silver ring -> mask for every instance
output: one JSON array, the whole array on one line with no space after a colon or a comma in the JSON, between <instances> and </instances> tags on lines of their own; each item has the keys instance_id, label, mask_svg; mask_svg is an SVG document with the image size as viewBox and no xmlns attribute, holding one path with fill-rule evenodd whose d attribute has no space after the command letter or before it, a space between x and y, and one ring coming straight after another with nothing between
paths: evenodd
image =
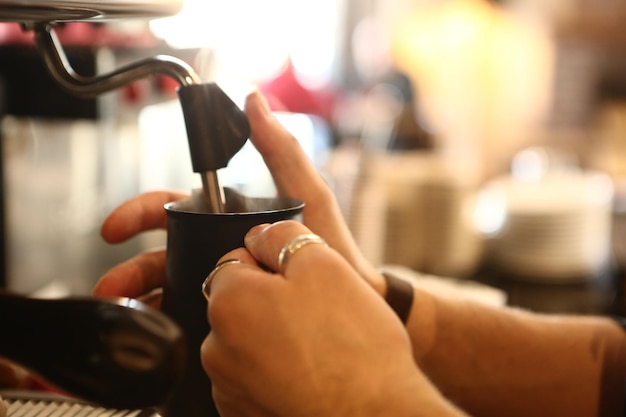
<instances>
[{"instance_id":1,"label":"silver ring","mask_svg":"<svg viewBox=\"0 0 626 417\"><path fill-rule=\"evenodd\" d=\"M240 259L232 258L231 259L227 259L218 263L210 273L203 283L202 286L202 292L207 301L209 300L211 284L215 276L220 270L229 265L234 264L241 264L242 262Z\"/></svg>"},{"instance_id":2,"label":"silver ring","mask_svg":"<svg viewBox=\"0 0 626 417\"><path fill-rule=\"evenodd\" d=\"M299 236L298 236L286 244L281 250L278 257L278 264L279 272L283 275L287 263L290 257L291 257L300 249L305 246L309 244L320 244L328 248L327 242L322 238L314 234L304 234Z\"/></svg>"}]
</instances>

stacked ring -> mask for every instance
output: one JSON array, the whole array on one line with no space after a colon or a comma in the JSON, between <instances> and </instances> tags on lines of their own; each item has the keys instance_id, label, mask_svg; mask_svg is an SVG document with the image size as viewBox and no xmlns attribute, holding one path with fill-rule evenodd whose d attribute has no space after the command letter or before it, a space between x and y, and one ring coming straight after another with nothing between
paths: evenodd
<instances>
[{"instance_id":1,"label":"stacked ring","mask_svg":"<svg viewBox=\"0 0 626 417\"><path fill-rule=\"evenodd\" d=\"M223 268L228 265L233 264L239 264L243 262L240 259L232 258L231 259L227 259L218 263L210 273L203 283L202 286L202 291L207 301L209 300L211 284L216 274Z\"/></svg>"},{"instance_id":2,"label":"stacked ring","mask_svg":"<svg viewBox=\"0 0 626 417\"><path fill-rule=\"evenodd\" d=\"M314 234L305 234L296 237L285 245L281 250L278 257L278 268L280 273L284 274L288 260L300 249L305 246L309 244L320 244L324 246L328 247L328 245L324 239Z\"/></svg>"}]
</instances>

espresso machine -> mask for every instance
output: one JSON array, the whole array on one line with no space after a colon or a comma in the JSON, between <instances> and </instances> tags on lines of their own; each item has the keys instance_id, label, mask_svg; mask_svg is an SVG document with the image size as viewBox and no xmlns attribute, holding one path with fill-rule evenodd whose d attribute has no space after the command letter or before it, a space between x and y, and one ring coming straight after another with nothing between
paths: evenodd
<instances>
[{"instance_id":1,"label":"espresso machine","mask_svg":"<svg viewBox=\"0 0 626 417\"><path fill-rule=\"evenodd\" d=\"M92 98L145 78L165 76L175 80L184 119L193 171L200 175L202 187L194 191L189 199L163 207L168 216L168 258L162 311L156 311L136 300L124 298L105 300L77 297L58 299L36 299L0 293L0 323L9 339L0 339L0 355L37 372L70 396L61 400L56 398L35 399L21 393L0 393L9 403L9 415L22 415L28 406L30 415L37 415L35 408L63 407L68 401L84 408L81 415L145 415L160 414L166 417L210 417L219 415L211 399L211 385L200 366L199 345L210 329L206 321L206 303L201 295L200 284L222 254L242 243L245 232L254 224L298 217L304 204L296 200L248 198L221 186L217 173L243 147L249 136L249 126L245 115L216 83L204 83L188 64L176 57L160 55L140 60L107 73L85 76L75 71L55 33L55 26L68 22L103 22L119 19L146 19L174 15L182 8L182 0L110 0L97 2L84 0L0 0L0 22L19 22L23 31L32 32L38 53L53 80L66 91L81 98ZM55 409L54 415L65 415Z\"/></svg>"}]
</instances>

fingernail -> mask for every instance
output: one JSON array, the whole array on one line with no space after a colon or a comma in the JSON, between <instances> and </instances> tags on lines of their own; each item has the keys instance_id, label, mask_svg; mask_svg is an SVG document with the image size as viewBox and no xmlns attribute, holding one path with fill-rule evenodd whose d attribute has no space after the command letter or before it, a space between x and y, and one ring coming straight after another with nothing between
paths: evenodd
<instances>
[{"instance_id":1,"label":"fingernail","mask_svg":"<svg viewBox=\"0 0 626 417\"><path fill-rule=\"evenodd\" d=\"M256 90L253 94L258 102L259 108L262 114L266 116L270 116L272 114L270 106L268 101L264 94L262 93L258 90Z\"/></svg>"}]
</instances>

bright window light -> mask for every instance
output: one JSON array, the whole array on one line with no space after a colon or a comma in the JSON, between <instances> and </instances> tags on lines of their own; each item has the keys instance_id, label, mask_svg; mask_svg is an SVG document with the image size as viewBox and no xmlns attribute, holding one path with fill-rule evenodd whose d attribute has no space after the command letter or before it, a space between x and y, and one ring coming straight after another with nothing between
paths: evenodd
<instances>
[{"instance_id":1,"label":"bright window light","mask_svg":"<svg viewBox=\"0 0 626 417\"><path fill-rule=\"evenodd\" d=\"M185 0L182 10L177 16L152 21L150 27L154 34L163 39L174 48L207 48L213 51L219 71L251 81L257 81L269 78L279 72L290 56L299 73L309 78L319 79L330 75L336 49L338 14L337 0L301 0L296 2L289 0L232 0L228 1L206 0Z\"/></svg>"}]
</instances>

